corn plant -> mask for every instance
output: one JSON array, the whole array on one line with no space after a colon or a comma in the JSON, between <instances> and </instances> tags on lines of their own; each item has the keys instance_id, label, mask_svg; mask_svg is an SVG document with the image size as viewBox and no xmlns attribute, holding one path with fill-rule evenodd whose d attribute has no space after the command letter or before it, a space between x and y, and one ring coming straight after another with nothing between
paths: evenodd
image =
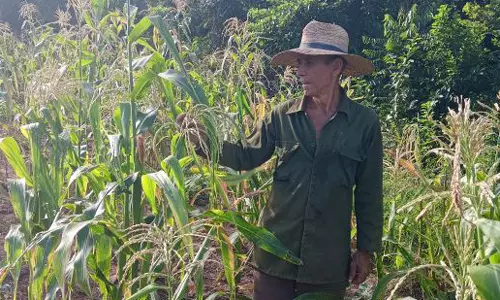
<instances>
[{"instance_id":1,"label":"corn plant","mask_svg":"<svg viewBox=\"0 0 500 300\"><path fill-rule=\"evenodd\" d=\"M469 100L458 100L458 111L450 110L445 123L438 124L444 137L437 137L437 142L441 146L431 150L429 154L439 157L445 170L449 170L448 180L443 181L443 177L429 179L419 163L412 157L413 148L397 148L392 154L394 166L403 169L425 188L416 194L415 199L397 208L393 206L389 224L389 235L394 236L395 213L417 211L415 219L420 222L425 221L424 230L415 235L413 242L426 248L412 253L414 246L407 244L408 236L397 242L387 239L388 245L401 254L410 266L407 271L389 274L381 283L373 298L382 297L387 283L391 278L400 277L389 297L394 298L399 287L414 274L420 281L425 292L433 295L437 288L421 277L422 271L444 279L454 292L456 299L473 299L478 291L488 300L496 291L494 284L478 281L486 274L494 275L496 268L477 266L487 264L490 257L494 262L495 252L484 241L484 233L491 239L496 231L493 221L484 220L484 215L496 220L498 208L498 196L494 192L498 183L498 162L488 165L489 152L497 149L488 145L492 134L495 120L491 114L471 112ZM401 225L400 229L412 232L416 226L407 216ZM428 225L440 222L441 229L433 228ZM407 137L404 141L416 141ZM437 293L438 298L447 296Z\"/></svg>"}]
</instances>

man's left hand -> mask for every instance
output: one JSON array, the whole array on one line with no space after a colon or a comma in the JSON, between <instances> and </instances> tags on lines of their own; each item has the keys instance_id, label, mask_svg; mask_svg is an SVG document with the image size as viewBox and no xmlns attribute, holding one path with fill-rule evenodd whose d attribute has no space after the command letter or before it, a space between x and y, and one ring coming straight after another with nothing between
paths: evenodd
<instances>
[{"instance_id":1,"label":"man's left hand","mask_svg":"<svg viewBox=\"0 0 500 300\"><path fill-rule=\"evenodd\" d=\"M350 267L349 282L354 285L358 285L365 281L371 270L371 256L369 252L361 250L357 250L352 257Z\"/></svg>"}]
</instances>

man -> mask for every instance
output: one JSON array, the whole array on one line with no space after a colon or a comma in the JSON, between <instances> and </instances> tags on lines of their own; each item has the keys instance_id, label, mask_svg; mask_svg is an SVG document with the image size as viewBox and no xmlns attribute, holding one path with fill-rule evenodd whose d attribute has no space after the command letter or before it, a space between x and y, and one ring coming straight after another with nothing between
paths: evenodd
<instances>
[{"instance_id":1,"label":"man","mask_svg":"<svg viewBox=\"0 0 500 300\"><path fill-rule=\"evenodd\" d=\"M274 153L278 155L271 194L262 215L261 224L272 232L290 249L301 258L303 265L297 266L282 260L256 247L254 257L257 268L254 286L254 300L288 300L305 293L327 293L331 299L343 299L348 283L359 284L365 280L371 269L371 254L381 249L382 223L382 142L379 122L375 112L349 99L339 85L339 75L353 76L372 73L373 67L371 62L360 56L348 54L348 35L344 29L334 24L312 21L304 28L300 47L280 53L273 57L273 64L290 65L295 66L304 91L303 99L290 100L277 106L246 141L236 144L224 143L219 163L237 170L250 170L267 161ZM351 257L351 217L353 206L353 194L357 225L357 250Z\"/></svg>"}]
</instances>

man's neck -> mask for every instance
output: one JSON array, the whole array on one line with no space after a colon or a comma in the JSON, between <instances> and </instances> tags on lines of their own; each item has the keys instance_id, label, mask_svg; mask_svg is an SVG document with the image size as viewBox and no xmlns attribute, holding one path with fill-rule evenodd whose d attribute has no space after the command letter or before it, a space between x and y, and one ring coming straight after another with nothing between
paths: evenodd
<instances>
[{"instance_id":1,"label":"man's neck","mask_svg":"<svg viewBox=\"0 0 500 300\"><path fill-rule=\"evenodd\" d=\"M311 108L319 110L326 115L332 115L336 113L338 106L340 102L340 87L338 83L335 83L330 89L326 90L326 92L321 94L317 96L312 97L311 101L312 106Z\"/></svg>"}]
</instances>

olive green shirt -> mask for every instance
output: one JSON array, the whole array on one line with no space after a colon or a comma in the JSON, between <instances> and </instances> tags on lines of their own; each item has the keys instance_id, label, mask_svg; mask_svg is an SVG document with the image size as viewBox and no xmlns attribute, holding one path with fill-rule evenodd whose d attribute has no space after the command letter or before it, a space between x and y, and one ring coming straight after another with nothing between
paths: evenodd
<instances>
[{"instance_id":1,"label":"olive green shirt","mask_svg":"<svg viewBox=\"0 0 500 300\"><path fill-rule=\"evenodd\" d=\"M271 194L262 213L260 224L272 232L296 255L301 258L303 265L297 266L282 260L256 247L254 257L256 265L261 271L270 275L311 284L333 284L342 288L347 286L350 256L351 222L353 199L357 225L357 249L373 252L380 250L383 224L382 207L382 141L379 121L375 112L349 99L343 90L337 112L322 129L319 140L316 140L315 128L305 113L305 98L287 101L275 107L272 112L256 129L247 140L236 144L225 142L219 163L236 170L250 170L270 159L275 152L278 157L274 174Z\"/></svg>"}]
</instances>

